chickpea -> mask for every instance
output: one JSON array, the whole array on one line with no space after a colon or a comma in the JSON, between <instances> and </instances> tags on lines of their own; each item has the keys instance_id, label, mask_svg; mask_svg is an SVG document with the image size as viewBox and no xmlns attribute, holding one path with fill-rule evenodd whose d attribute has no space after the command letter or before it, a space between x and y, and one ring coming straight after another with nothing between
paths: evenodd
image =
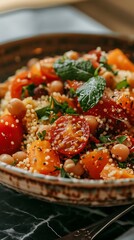
<instances>
[{"instance_id":1,"label":"chickpea","mask_svg":"<svg viewBox=\"0 0 134 240\"><path fill-rule=\"evenodd\" d=\"M57 80L54 80L56 81L52 81L48 86L48 89L50 93L50 94L54 92L58 92L62 94L63 92L63 83L61 81Z\"/></svg>"},{"instance_id":2,"label":"chickpea","mask_svg":"<svg viewBox=\"0 0 134 240\"><path fill-rule=\"evenodd\" d=\"M110 88L112 88L114 85L114 76L112 72L107 71L103 73L102 77L104 77L106 81L106 86Z\"/></svg>"},{"instance_id":3,"label":"chickpea","mask_svg":"<svg viewBox=\"0 0 134 240\"><path fill-rule=\"evenodd\" d=\"M12 114L10 115L13 115L19 118L23 118L25 116L26 112L26 108L22 101L20 99L14 98L12 100L11 98L10 104L9 102L7 109L8 107L8 111Z\"/></svg>"},{"instance_id":4,"label":"chickpea","mask_svg":"<svg viewBox=\"0 0 134 240\"><path fill-rule=\"evenodd\" d=\"M0 157L0 162L3 162L7 164L12 165L14 164L14 159L11 155L7 154L1 154Z\"/></svg>"},{"instance_id":5,"label":"chickpea","mask_svg":"<svg viewBox=\"0 0 134 240\"><path fill-rule=\"evenodd\" d=\"M64 164L64 166L63 166L66 172L71 173L72 173L76 176L80 176L84 173L84 169L82 165L81 166L80 162L78 162L75 164L73 160L69 159L67 159Z\"/></svg>"},{"instance_id":6,"label":"chickpea","mask_svg":"<svg viewBox=\"0 0 134 240\"><path fill-rule=\"evenodd\" d=\"M97 128L98 124L97 119L96 121L96 117L92 116L88 115L90 116L86 115L88 116L85 116L85 118L88 123L90 128L90 132L93 134L94 134Z\"/></svg>"},{"instance_id":7,"label":"chickpea","mask_svg":"<svg viewBox=\"0 0 134 240\"><path fill-rule=\"evenodd\" d=\"M14 153L12 156L15 161L18 162L22 161L27 158L27 154L26 153L22 151L17 151L19 152Z\"/></svg>"},{"instance_id":8,"label":"chickpea","mask_svg":"<svg viewBox=\"0 0 134 240\"><path fill-rule=\"evenodd\" d=\"M111 153L116 156L114 157L118 159L118 161L122 162L126 161L127 158L130 152L128 147L123 144L117 144L113 146L111 150Z\"/></svg>"}]
</instances>

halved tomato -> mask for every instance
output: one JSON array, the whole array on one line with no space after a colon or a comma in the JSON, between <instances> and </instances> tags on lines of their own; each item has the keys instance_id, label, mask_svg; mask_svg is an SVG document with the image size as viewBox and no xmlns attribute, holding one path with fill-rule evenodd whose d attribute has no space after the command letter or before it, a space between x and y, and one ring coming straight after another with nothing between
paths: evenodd
<instances>
[{"instance_id":1,"label":"halved tomato","mask_svg":"<svg viewBox=\"0 0 134 240\"><path fill-rule=\"evenodd\" d=\"M88 122L83 118L78 116L64 115L66 116L62 116L56 120L53 126L52 125L50 136L51 134L51 141L53 149L62 154L66 156L71 156L75 155L79 153L83 150L86 145L89 138L90 131Z\"/></svg>"}]
</instances>

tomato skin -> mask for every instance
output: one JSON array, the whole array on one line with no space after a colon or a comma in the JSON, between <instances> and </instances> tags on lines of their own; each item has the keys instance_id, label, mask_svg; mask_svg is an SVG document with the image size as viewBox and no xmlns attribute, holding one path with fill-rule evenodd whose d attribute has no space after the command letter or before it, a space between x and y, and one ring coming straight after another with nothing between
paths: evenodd
<instances>
[{"instance_id":1,"label":"tomato skin","mask_svg":"<svg viewBox=\"0 0 134 240\"><path fill-rule=\"evenodd\" d=\"M53 149L55 149L57 152L66 156L73 156L79 153L83 150L86 145L89 138L90 131L88 123L84 118L81 118L78 116L64 115L66 116L62 116L56 120L54 124L51 129L50 136L51 134L51 139L50 139Z\"/></svg>"},{"instance_id":2,"label":"tomato skin","mask_svg":"<svg viewBox=\"0 0 134 240\"><path fill-rule=\"evenodd\" d=\"M81 156L81 160L83 165L84 165L86 169L89 173L89 176L94 179L100 179L100 174L105 165L108 163L109 159L110 158L108 153L107 152L103 152L103 150L92 150L94 151L85 154Z\"/></svg>"},{"instance_id":3,"label":"tomato skin","mask_svg":"<svg viewBox=\"0 0 134 240\"><path fill-rule=\"evenodd\" d=\"M17 119L11 115L8 114L3 116L0 119L0 154L6 153L7 154L12 154L16 152L16 151L20 149L22 138L23 140L23 128L21 123L19 122L18 124L16 121Z\"/></svg>"},{"instance_id":4,"label":"tomato skin","mask_svg":"<svg viewBox=\"0 0 134 240\"><path fill-rule=\"evenodd\" d=\"M106 124L109 119L111 121L107 123L112 131L113 128L119 129L117 130L127 129L127 125L125 124L124 119L128 120L128 116L124 109L118 104L114 101L108 97L107 96L103 96L102 98L94 107L90 109L86 112L83 114L85 115L100 116L102 118L106 118Z\"/></svg>"},{"instance_id":5,"label":"tomato skin","mask_svg":"<svg viewBox=\"0 0 134 240\"><path fill-rule=\"evenodd\" d=\"M127 118L127 115L123 108L118 104L114 101L108 97L107 96L103 96L101 100L92 108L87 111L86 114L87 115L91 115L96 116L100 115L103 119L103 117L107 117L117 119L122 119Z\"/></svg>"},{"instance_id":6,"label":"tomato skin","mask_svg":"<svg viewBox=\"0 0 134 240\"><path fill-rule=\"evenodd\" d=\"M21 73L16 76L11 85L11 90L10 88L11 93L11 97L13 98L17 98L21 99L22 92L22 88L31 84L35 84L33 85L38 86L40 84L44 83L45 80L41 77L37 75L32 75L30 72L26 71L26 72ZM25 96L26 97L28 97L28 91Z\"/></svg>"},{"instance_id":7,"label":"tomato skin","mask_svg":"<svg viewBox=\"0 0 134 240\"><path fill-rule=\"evenodd\" d=\"M55 60L54 58L47 58L41 61L40 62L40 70L42 74L42 75L46 77L46 82L48 83L53 81L54 80L59 80L60 78L56 74L53 67L53 64Z\"/></svg>"},{"instance_id":8,"label":"tomato skin","mask_svg":"<svg viewBox=\"0 0 134 240\"><path fill-rule=\"evenodd\" d=\"M33 169L34 170L42 174L48 175L52 175L55 176L59 174L59 172L58 170L57 172L55 167L60 167L60 160L58 154L53 150L52 150L50 142L46 140L40 141L42 140L35 140L31 145L29 151L29 156L30 164Z\"/></svg>"}]
</instances>

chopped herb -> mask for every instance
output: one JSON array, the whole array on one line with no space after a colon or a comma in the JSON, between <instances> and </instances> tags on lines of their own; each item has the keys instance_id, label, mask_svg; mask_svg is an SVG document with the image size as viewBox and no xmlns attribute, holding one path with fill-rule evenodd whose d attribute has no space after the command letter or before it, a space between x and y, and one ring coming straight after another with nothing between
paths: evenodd
<instances>
[{"instance_id":1,"label":"chopped herb","mask_svg":"<svg viewBox=\"0 0 134 240\"><path fill-rule=\"evenodd\" d=\"M50 119L50 124L53 124L58 118L58 116L56 115Z\"/></svg>"},{"instance_id":2,"label":"chopped herb","mask_svg":"<svg viewBox=\"0 0 134 240\"><path fill-rule=\"evenodd\" d=\"M112 66L107 63L107 58L105 56L101 56L100 60L100 64L101 66L106 68L107 70L111 72L115 75L119 74L118 73L118 71L113 70Z\"/></svg>"},{"instance_id":3,"label":"chopped herb","mask_svg":"<svg viewBox=\"0 0 134 240\"><path fill-rule=\"evenodd\" d=\"M111 141L110 136L100 136L99 139L102 143L112 142Z\"/></svg>"},{"instance_id":4,"label":"chopped herb","mask_svg":"<svg viewBox=\"0 0 134 240\"><path fill-rule=\"evenodd\" d=\"M34 94L35 85L32 83L32 84L25 86L22 88L21 99L24 99L27 93L30 95L28 96L33 96Z\"/></svg>"},{"instance_id":5,"label":"chopped herb","mask_svg":"<svg viewBox=\"0 0 134 240\"><path fill-rule=\"evenodd\" d=\"M78 97L78 103L79 101L81 108L84 110L82 111L87 111L91 108L95 106L99 101L100 99L103 95L104 90L106 85L106 82L104 78L99 76L98 76L90 78L86 83L85 83L76 90L76 93Z\"/></svg>"},{"instance_id":6,"label":"chopped herb","mask_svg":"<svg viewBox=\"0 0 134 240\"><path fill-rule=\"evenodd\" d=\"M64 57L63 57L59 59L54 63L54 68L57 75L61 77L62 80L75 80L73 79L80 81L86 81L95 74L94 73L95 70L91 62L92 61L78 60L74 60L68 59Z\"/></svg>"},{"instance_id":7,"label":"chopped herb","mask_svg":"<svg viewBox=\"0 0 134 240\"><path fill-rule=\"evenodd\" d=\"M75 115L77 114L75 110L71 107L68 107L66 110L67 115L68 114Z\"/></svg>"},{"instance_id":8,"label":"chopped herb","mask_svg":"<svg viewBox=\"0 0 134 240\"><path fill-rule=\"evenodd\" d=\"M50 105L39 109L38 109L35 111L38 117L38 119L44 120L48 120L50 116L52 109L50 107Z\"/></svg>"},{"instance_id":9,"label":"chopped herb","mask_svg":"<svg viewBox=\"0 0 134 240\"><path fill-rule=\"evenodd\" d=\"M43 132L38 132L38 134L37 134L39 139L42 140L44 140L46 134L46 130L41 131Z\"/></svg>"},{"instance_id":10,"label":"chopped herb","mask_svg":"<svg viewBox=\"0 0 134 240\"><path fill-rule=\"evenodd\" d=\"M125 80L124 78L124 80L120 82L116 85L116 89L119 90L123 88L125 88L129 87L129 85L126 78Z\"/></svg>"},{"instance_id":11,"label":"chopped herb","mask_svg":"<svg viewBox=\"0 0 134 240\"><path fill-rule=\"evenodd\" d=\"M116 140L120 143L122 144L127 138L127 136L123 135L116 138Z\"/></svg>"},{"instance_id":12,"label":"chopped herb","mask_svg":"<svg viewBox=\"0 0 134 240\"><path fill-rule=\"evenodd\" d=\"M71 176L65 171L63 167L62 168L55 166L55 170L59 170L60 172L61 177L66 178L71 178Z\"/></svg>"},{"instance_id":13,"label":"chopped herb","mask_svg":"<svg viewBox=\"0 0 134 240\"><path fill-rule=\"evenodd\" d=\"M61 102L63 103L58 102L55 98L51 97L50 102L50 104L48 106L38 109L35 111L38 117L38 119L45 120L50 120L50 123L52 123L58 118L57 113L61 112L63 114L70 114L75 115L78 113L71 107L69 107L67 102Z\"/></svg>"},{"instance_id":14,"label":"chopped herb","mask_svg":"<svg viewBox=\"0 0 134 240\"><path fill-rule=\"evenodd\" d=\"M74 88L70 88L69 91L69 96L72 98L76 96L76 90L75 92Z\"/></svg>"},{"instance_id":15,"label":"chopped herb","mask_svg":"<svg viewBox=\"0 0 134 240\"><path fill-rule=\"evenodd\" d=\"M126 168L127 166L127 162L118 162L118 167L121 168Z\"/></svg>"},{"instance_id":16,"label":"chopped herb","mask_svg":"<svg viewBox=\"0 0 134 240\"><path fill-rule=\"evenodd\" d=\"M78 161L79 161L80 157L81 156L77 155L73 158L70 159L73 160L73 161L76 165Z\"/></svg>"}]
</instances>

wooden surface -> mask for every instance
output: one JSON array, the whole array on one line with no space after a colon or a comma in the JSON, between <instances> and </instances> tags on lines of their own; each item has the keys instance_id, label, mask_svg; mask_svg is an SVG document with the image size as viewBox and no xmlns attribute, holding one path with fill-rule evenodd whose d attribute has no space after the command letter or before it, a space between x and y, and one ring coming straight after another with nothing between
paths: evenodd
<instances>
[{"instance_id":1,"label":"wooden surface","mask_svg":"<svg viewBox=\"0 0 134 240\"><path fill-rule=\"evenodd\" d=\"M134 34L134 0L89 0L87 1L82 3L78 3L77 2L76 7L85 13L89 16L95 19L101 23L105 26L114 31L117 32L125 34Z\"/></svg>"}]
</instances>

